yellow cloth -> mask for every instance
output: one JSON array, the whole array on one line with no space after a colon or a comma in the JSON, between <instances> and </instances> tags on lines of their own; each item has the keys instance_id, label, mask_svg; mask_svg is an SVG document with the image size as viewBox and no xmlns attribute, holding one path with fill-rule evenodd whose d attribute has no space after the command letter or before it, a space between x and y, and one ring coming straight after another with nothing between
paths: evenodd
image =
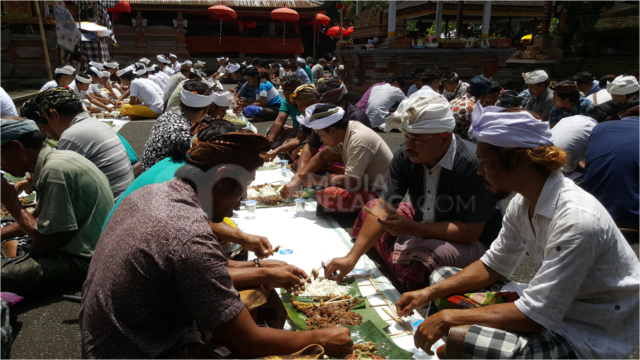
<instances>
[{"instance_id":1,"label":"yellow cloth","mask_svg":"<svg viewBox=\"0 0 640 360\"><path fill-rule=\"evenodd\" d=\"M230 218L226 217L223 219L224 223L225 223L232 227L232 228L237 229L237 227Z\"/></svg>"},{"instance_id":2,"label":"yellow cloth","mask_svg":"<svg viewBox=\"0 0 640 360\"><path fill-rule=\"evenodd\" d=\"M144 105L136 105L124 104L120 110L121 115L126 116L136 116L144 118L156 118L160 115L151 110L148 106Z\"/></svg>"}]
</instances>

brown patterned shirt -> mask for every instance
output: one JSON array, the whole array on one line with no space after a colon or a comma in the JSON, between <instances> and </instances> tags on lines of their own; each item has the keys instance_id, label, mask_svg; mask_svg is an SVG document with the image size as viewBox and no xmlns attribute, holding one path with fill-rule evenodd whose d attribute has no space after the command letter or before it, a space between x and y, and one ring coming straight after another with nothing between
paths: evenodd
<instances>
[{"instance_id":1,"label":"brown patterned shirt","mask_svg":"<svg viewBox=\"0 0 640 360\"><path fill-rule=\"evenodd\" d=\"M473 96L469 94L464 95L455 99L450 102L450 107L453 113L456 123L454 133L458 135L464 139L468 139L468 131L472 121L472 113L475 106L476 100Z\"/></svg>"},{"instance_id":2,"label":"brown patterned shirt","mask_svg":"<svg viewBox=\"0 0 640 360\"><path fill-rule=\"evenodd\" d=\"M201 332L221 325L237 316L243 309L241 298L234 288L227 269L228 264L192 188L178 178L164 183L148 185L132 193L123 200L105 228L96 248L83 289L82 304L79 319L82 335L82 358L142 358L173 357L177 352L186 334L192 332L195 323Z\"/></svg>"}]
</instances>

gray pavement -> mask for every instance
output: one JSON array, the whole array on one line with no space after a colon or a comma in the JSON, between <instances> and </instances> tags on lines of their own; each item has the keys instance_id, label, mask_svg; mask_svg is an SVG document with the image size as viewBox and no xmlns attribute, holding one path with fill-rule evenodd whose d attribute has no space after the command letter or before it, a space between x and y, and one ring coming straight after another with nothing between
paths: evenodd
<instances>
[{"instance_id":1,"label":"gray pavement","mask_svg":"<svg viewBox=\"0 0 640 360\"><path fill-rule=\"evenodd\" d=\"M62 294L57 294L38 299L25 299L10 311L14 328L15 340L12 349L11 357L16 359L25 358L41 359L46 358L81 358L81 337L78 321L79 304L68 302L62 299ZM144 146L154 121L137 121L128 123L120 132L134 148L140 158L142 158ZM535 268L531 257L525 257L514 273L512 280L520 282L529 282L535 274ZM391 133L380 133L381 137L386 141L392 151L396 150L403 141L402 133ZM340 216L335 218L349 234L355 220L355 216ZM382 272L390 278L388 270L376 252L372 250L367 253L374 261L380 265ZM273 122L254 123L261 134L265 134L268 128ZM638 238L629 240L636 255L638 255ZM637 349L629 359L638 359L639 355ZM79 288L77 292L71 291L66 293L80 295Z\"/></svg>"}]
</instances>

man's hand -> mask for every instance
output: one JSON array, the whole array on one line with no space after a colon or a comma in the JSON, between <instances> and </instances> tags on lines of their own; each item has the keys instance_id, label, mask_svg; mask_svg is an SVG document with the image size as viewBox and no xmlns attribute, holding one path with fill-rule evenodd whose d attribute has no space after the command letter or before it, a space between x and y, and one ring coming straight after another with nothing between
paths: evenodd
<instances>
[{"instance_id":1,"label":"man's hand","mask_svg":"<svg viewBox=\"0 0 640 360\"><path fill-rule=\"evenodd\" d=\"M276 158L278 154L279 153L275 150L270 150L272 151L267 152L264 157L264 162L269 162Z\"/></svg>"},{"instance_id":2,"label":"man's hand","mask_svg":"<svg viewBox=\"0 0 640 360\"><path fill-rule=\"evenodd\" d=\"M308 187L313 187L311 186L319 185L328 184L328 180L321 176L312 173L308 173L301 176L300 175L300 179L305 186Z\"/></svg>"},{"instance_id":3,"label":"man's hand","mask_svg":"<svg viewBox=\"0 0 640 360\"><path fill-rule=\"evenodd\" d=\"M426 288L424 289L409 292L405 292L401 297L396 304L396 308L398 315L402 317L406 316L410 316L413 314L413 310L427 306L430 302L432 300Z\"/></svg>"},{"instance_id":4,"label":"man's hand","mask_svg":"<svg viewBox=\"0 0 640 360\"><path fill-rule=\"evenodd\" d=\"M265 258L268 254L268 250L272 249L272 246L266 237L260 236L255 235L245 234L244 239L245 242L241 245L248 251L254 252L259 259Z\"/></svg>"},{"instance_id":5,"label":"man's hand","mask_svg":"<svg viewBox=\"0 0 640 360\"><path fill-rule=\"evenodd\" d=\"M101 110L96 106L92 106L87 108L90 111L88 112L95 113L100 113L103 111Z\"/></svg>"},{"instance_id":6,"label":"man's hand","mask_svg":"<svg viewBox=\"0 0 640 360\"><path fill-rule=\"evenodd\" d=\"M268 268L277 267L289 265L286 262L278 260L261 260L260 263L261 267L266 268Z\"/></svg>"},{"instance_id":7,"label":"man's hand","mask_svg":"<svg viewBox=\"0 0 640 360\"><path fill-rule=\"evenodd\" d=\"M449 332L450 326L444 319L445 319L449 310L444 310L430 316L421 323L414 335L414 341L415 347L423 350L433 357L434 354L431 350L431 346Z\"/></svg>"},{"instance_id":8,"label":"man's hand","mask_svg":"<svg viewBox=\"0 0 640 360\"><path fill-rule=\"evenodd\" d=\"M22 209L22 205L18 198L18 193L15 187L7 181L7 179L3 176L2 176L0 188L0 201L5 207L9 213L15 217L19 214Z\"/></svg>"},{"instance_id":9,"label":"man's hand","mask_svg":"<svg viewBox=\"0 0 640 360\"><path fill-rule=\"evenodd\" d=\"M353 259L348 256L344 256L346 257L332 259L325 267L325 278L330 279L332 275L337 274L336 281L339 284L346 275L352 271L356 264L358 259ZM336 272L339 271L339 273Z\"/></svg>"},{"instance_id":10,"label":"man's hand","mask_svg":"<svg viewBox=\"0 0 640 360\"><path fill-rule=\"evenodd\" d=\"M292 265L288 265L272 268L267 268L267 286L272 289L275 288L285 288L290 294L294 286L299 285L299 289L296 289L295 294L297 295L299 290L303 290L305 289L304 285L305 283L304 279L308 278L308 275L302 270Z\"/></svg>"},{"instance_id":11,"label":"man's hand","mask_svg":"<svg viewBox=\"0 0 640 360\"><path fill-rule=\"evenodd\" d=\"M413 230L416 224L412 220L400 215L393 214L388 216L384 219L378 219L378 223L382 226L384 230L393 236L409 235L413 235Z\"/></svg>"},{"instance_id":12,"label":"man's hand","mask_svg":"<svg viewBox=\"0 0 640 360\"><path fill-rule=\"evenodd\" d=\"M297 186L292 181L282 186L279 191L282 198L287 199L293 196L297 190L296 190L298 186Z\"/></svg>"},{"instance_id":13,"label":"man's hand","mask_svg":"<svg viewBox=\"0 0 640 360\"><path fill-rule=\"evenodd\" d=\"M27 194L31 194L33 192L32 179L33 178L29 177L25 179L14 183L14 187L15 187L18 194L22 193L23 191L27 193Z\"/></svg>"},{"instance_id":14,"label":"man's hand","mask_svg":"<svg viewBox=\"0 0 640 360\"><path fill-rule=\"evenodd\" d=\"M344 358L352 352L353 342L351 338L349 329L344 327L334 327L317 330L314 330L314 337L318 339L317 343L323 347L327 356L338 358Z\"/></svg>"}]
</instances>

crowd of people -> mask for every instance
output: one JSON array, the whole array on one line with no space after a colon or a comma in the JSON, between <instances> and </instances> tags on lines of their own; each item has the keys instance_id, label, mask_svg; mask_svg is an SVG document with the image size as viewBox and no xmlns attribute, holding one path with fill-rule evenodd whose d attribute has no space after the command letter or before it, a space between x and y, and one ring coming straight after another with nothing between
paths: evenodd
<instances>
[{"instance_id":1,"label":"crowd of people","mask_svg":"<svg viewBox=\"0 0 640 360\"><path fill-rule=\"evenodd\" d=\"M371 86L356 104L341 78L339 59L298 58L279 64L272 60L250 59L238 64L219 57L220 69L208 76L202 62L179 61L174 54L157 56L157 66L145 58L124 67L113 61L94 63L80 74L68 64L55 70L55 77L18 111L2 89L1 168L19 181L2 180L1 203L15 221L2 221L2 291L37 297L44 292L83 288L80 318L83 358L212 357L217 345L240 357L316 353L318 348L338 359L352 352L348 328L340 327L303 332L282 332L284 318L275 315L282 306L274 289L303 290L307 273L282 261L264 259L273 247L266 237L241 231L229 220L261 166L277 156L291 159L295 175L278 192L289 199L303 186L315 191L318 217L342 212L357 215L351 235L355 240L350 252L326 264L325 276L340 282L370 249L375 247L403 292L396 309L402 317L429 305L429 316L415 332L415 345L430 353L432 344L447 334L447 357L626 358L638 346L640 263L621 231L639 230L639 155L638 80L635 76L607 75L598 80L584 71L567 80L552 80L543 69L523 74L526 91L508 89L480 74L465 82L454 72L416 69L408 92L403 77L393 74ZM514 298L464 310L440 306L443 300L459 294L489 292L501 299L503 286L518 287L507 281L526 254L534 259L536 273L530 284ZM90 113L116 108L131 119L156 119L140 160L123 137ZM254 121L274 121L264 137L224 119L232 111ZM257 255L256 261L237 261L228 258L238 244ZM391 150L380 133L400 130L405 143ZM28 212L19 199L20 193L37 191L36 211ZM220 83L237 84L224 92ZM500 203L512 196L506 210Z\"/></svg>"}]
</instances>

